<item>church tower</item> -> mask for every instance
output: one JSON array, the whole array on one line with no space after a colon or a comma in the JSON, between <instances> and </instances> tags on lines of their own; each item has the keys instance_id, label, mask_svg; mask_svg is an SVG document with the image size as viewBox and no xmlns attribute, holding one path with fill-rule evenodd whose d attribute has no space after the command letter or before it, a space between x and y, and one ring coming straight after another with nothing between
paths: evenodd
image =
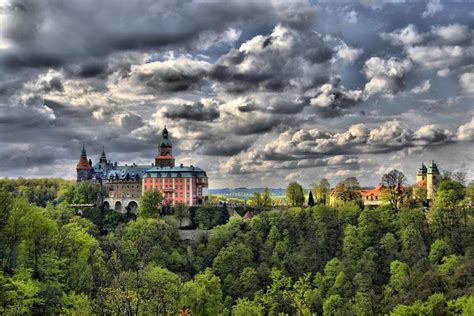
<instances>
[{"instance_id":1,"label":"church tower","mask_svg":"<svg viewBox=\"0 0 474 316\"><path fill-rule=\"evenodd\" d=\"M162 138L158 147L158 152L156 157L155 158L155 166L158 167L174 167L175 165L175 160L172 154L172 143L170 139L169 140L169 135L167 130L165 126L162 133Z\"/></svg>"},{"instance_id":2,"label":"church tower","mask_svg":"<svg viewBox=\"0 0 474 316\"><path fill-rule=\"evenodd\" d=\"M425 182L427 178L427 167L426 167L423 162L417 172L416 177L416 183L419 184Z\"/></svg>"},{"instance_id":3,"label":"church tower","mask_svg":"<svg viewBox=\"0 0 474 316\"><path fill-rule=\"evenodd\" d=\"M441 175L436 164L435 164L433 160L432 162L428 168L427 173L427 199L433 201L437 188L438 185L441 179Z\"/></svg>"},{"instance_id":4,"label":"church tower","mask_svg":"<svg viewBox=\"0 0 474 316\"><path fill-rule=\"evenodd\" d=\"M91 161L87 159L87 155L85 147L85 144L83 144L83 147L81 152L81 156L76 166L77 174L77 182L80 182L86 180L90 180L92 176L92 170Z\"/></svg>"}]
</instances>

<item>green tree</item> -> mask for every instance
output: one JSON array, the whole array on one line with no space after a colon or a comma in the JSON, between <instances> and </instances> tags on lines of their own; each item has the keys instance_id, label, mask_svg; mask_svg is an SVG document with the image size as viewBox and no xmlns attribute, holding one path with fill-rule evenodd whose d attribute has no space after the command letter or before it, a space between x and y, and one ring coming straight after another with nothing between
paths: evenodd
<instances>
[{"instance_id":1,"label":"green tree","mask_svg":"<svg viewBox=\"0 0 474 316\"><path fill-rule=\"evenodd\" d=\"M180 277L166 269L154 266L149 266L144 270L143 287L139 293L143 300L142 306L142 313L145 315L173 315L177 313L179 306L179 300L181 284Z\"/></svg>"},{"instance_id":2,"label":"green tree","mask_svg":"<svg viewBox=\"0 0 474 316\"><path fill-rule=\"evenodd\" d=\"M393 209L398 209L403 201L403 185L406 181L405 175L400 171L395 169L382 176L382 183L385 187L383 194L383 199L389 202L389 203Z\"/></svg>"},{"instance_id":3,"label":"green tree","mask_svg":"<svg viewBox=\"0 0 474 316\"><path fill-rule=\"evenodd\" d=\"M302 186L296 182L293 182L288 185L285 194L288 201L291 206L301 206L303 205L305 201L304 192Z\"/></svg>"},{"instance_id":4,"label":"green tree","mask_svg":"<svg viewBox=\"0 0 474 316\"><path fill-rule=\"evenodd\" d=\"M428 257L431 263L436 264L440 263L442 258L447 255L449 254L449 246L444 240L438 239L436 240L435 240L431 246L430 252Z\"/></svg>"},{"instance_id":5,"label":"green tree","mask_svg":"<svg viewBox=\"0 0 474 316\"><path fill-rule=\"evenodd\" d=\"M464 186L460 183L456 181L452 180L444 180L440 182L437 190L435 200L436 205L442 208L452 211L456 209L461 201L465 198L465 191Z\"/></svg>"},{"instance_id":6,"label":"green tree","mask_svg":"<svg viewBox=\"0 0 474 316\"><path fill-rule=\"evenodd\" d=\"M334 294L336 295L332 295L325 299L323 306L323 315L334 316L344 315L345 313L345 305L343 300L340 295Z\"/></svg>"},{"instance_id":7,"label":"green tree","mask_svg":"<svg viewBox=\"0 0 474 316\"><path fill-rule=\"evenodd\" d=\"M315 204L312 192L310 189L309 194L308 201L308 205L309 207L313 207Z\"/></svg>"},{"instance_id":8,"label":"green tree","mask_svg":"<svg viewBox=\"0 0 474 316\"><path fill-rule=\"evenodd\" d=\"M373 308L370 295L366 293L362 292L357 292L351 302L352 311L355 315L362 316L369 316L374 315Z\"/></svg>"},{"instance_id":9,"label":"green tree","mask_svg":"<svg viewBox=\"0 0 474 316\"><path fill-rule=\"evenodd\" d=\"M156 190L151 190L149 191L145 191L140 199L140 204L137 211L137 215L141 217L155 217L155 218L159 216L159 210L161 206L162 198L160 191Z\"/></svg>"},{"instance_id":10,"label":"green tree","mask_svg":"<svg viewBox=\"0 0 474 316\"><path fill-rule=\"evenodd\" d=\"M236 304L232 307L232 315L235 316L263 316L264 314L264 310L263 306L257 303L244 298L245 299L238 299Z\"/></svg>"},{"instance_id":11,"label":"green tree","mask_svg":"<svg viewBox=\"0 0 474 316\"><path fill-rule=\"evenodd\" d=\"M182 222L184 219L188 219L190 215L189 208L183 203L179 203L175 206L175 210L174 213L179 222L179 223L180 228L182 226Z\"/></svg>"},{"instance_id":12,"label":"green tree","mask_svg":"<svg viewBox=\"0 0 474 316\"><path fill-rule=\"evenodd\" d=\"M219 277L214 275L211 269L206 269L205 271L195 276L195 278L185 283L182 288L182 294L181 305L190 309L193 315L201 316L212 315L223 315L227 314L223 302L223 296Z\"/></svg>"},{"instance_id":13,"label":"green tree","mask_svg":"<svg viewBox=\"0 0 474 316\"><path fill-rule=\"evenodd\" d=\"M347 189L351 190L355 190L360 189L360 185L358 179L355 177L347 177L342 183Z\"/></svg>"},{"instance_id":14,"label":"green tree","mask_svg":"<svg viewBox=\"0 0 474 316\"><path fill-rule=\"evenodd\" d=\"M317 201L322 204L325 205L327 204L328 197L330 193L330 185L329 181L325 178L322 178L319 183L319 184L313 186L313 190L316 196Z\"/></svg>"}]
</instances>

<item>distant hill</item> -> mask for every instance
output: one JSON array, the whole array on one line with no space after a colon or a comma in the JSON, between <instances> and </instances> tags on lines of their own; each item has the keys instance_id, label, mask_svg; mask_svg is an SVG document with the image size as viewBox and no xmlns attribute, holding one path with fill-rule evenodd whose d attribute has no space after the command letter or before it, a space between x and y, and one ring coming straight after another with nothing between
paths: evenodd
<instances>
[{"instance_id":1,"label":"distant hill","mask_svg":"<svg viewBox=\"0 0 474 316\"><path fill-rule=\"evenodd\" d=\"M254 188L239 187L239 188L230 189L232 188L213 189L209 189L209 193L211 194L222 195L230 197L236 197L240 198L245 197L249 197L255 192L263 192L265 188ZM270 188L271 194L275 196L280 196L284 195L285 189L279 188Z\"/></svg>"}]
</instances>

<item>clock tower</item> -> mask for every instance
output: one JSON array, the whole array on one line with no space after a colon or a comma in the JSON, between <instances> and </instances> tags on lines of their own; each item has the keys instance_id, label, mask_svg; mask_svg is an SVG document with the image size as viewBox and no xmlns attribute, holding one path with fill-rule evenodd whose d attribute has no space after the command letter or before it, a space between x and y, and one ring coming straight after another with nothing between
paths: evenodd
<instances>
[{"instance_id":1,"label":"clock tower","mask_svg":"<svg viewBox=\"0 0 474 316\"><path fill-rule=\"evenodd\" d=\"M158 147L158 152L156 157L155 158L155 166L158 167L174 167L175 165L175 160L172 154L172 143L169 137L168 131L165 126L162 133L162 137L160 143Z\"/></svg>"}]
</instances>

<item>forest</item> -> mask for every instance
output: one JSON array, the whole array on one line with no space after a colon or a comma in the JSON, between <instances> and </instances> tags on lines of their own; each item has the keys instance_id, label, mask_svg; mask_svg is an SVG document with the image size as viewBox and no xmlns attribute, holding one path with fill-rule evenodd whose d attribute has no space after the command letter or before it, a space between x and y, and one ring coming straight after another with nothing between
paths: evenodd
<instances>
[{"instance_id":1,"label":"forest","mask_svg":"<svg viewBox=\"0 0 474 316\"><path fill-rule=\"evenodd\" d=\"M262 196L242 211L252 211L252 217L228 216L226 206L206 205L193 210L182 206L162 208L160 192L149 192L143 195L137 214L123 214L97 207L79 211L70 204L94 202L100 190L87 182L76 186L71 182L56 179L12 180L0 180L0 315L267 315L474 315L474 221L473 212L474 184L466 186L452 179L443 180L437 192L435 206L430 208L402 203L397 208L390 204L364 209L350 201L331 207L316 198L310 206L299 201L295 207L275 208ZM192 225L213 230L193 240L180 240L179 221L191 215Z\"/></svg>"}]
</instances>

